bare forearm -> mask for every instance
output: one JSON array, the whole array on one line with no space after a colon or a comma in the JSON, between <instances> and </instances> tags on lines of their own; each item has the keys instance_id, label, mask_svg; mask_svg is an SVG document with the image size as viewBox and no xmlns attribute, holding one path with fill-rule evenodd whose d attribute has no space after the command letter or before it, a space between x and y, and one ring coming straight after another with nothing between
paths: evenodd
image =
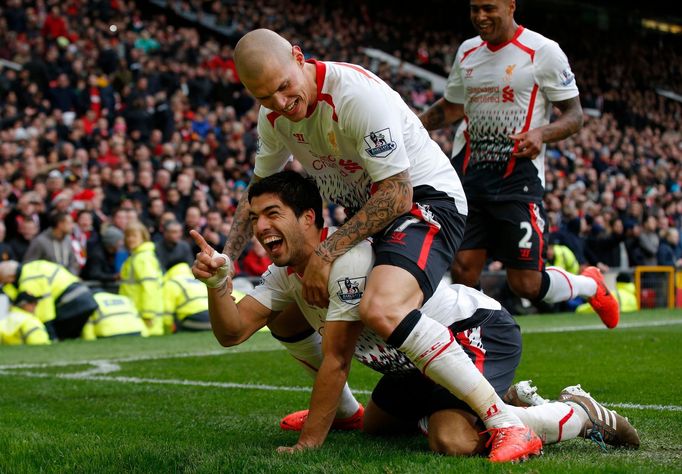
<instances>
[{"instance_id":1,"label":"bare forearm","mask_svg":"<svg viewBox=\"0 0 682 474\"><path fill-rule=\"evenodd\" d=\"M316 377L311 398L309 415L300 436L298 444L308 447L319 447L324 443L336 414L340 397L350 369L350 364L341 360L325 357Z\"/></svg>"},{"instance_id":2,"label":"bare forearm","mask_svg":"<svg viewBox=\"0 0 682 474\"><path fill-rule=\"evenodd\" d=\"M377 190L360 210L327 239L320 244L316 250L317 255L326 261L331 262L363 240L382 230L399 216L409 211L412 205L412 186L408 172L405 171L380 182Z\"/></svg>"},{"instance_id":3,"label":"bare forearm","mask_svg":"<svg viewBox=\"0 0 682 474\"><path fill-rule=\"evenodd\" d=\"M233 217L233 222L223 250L223 253L229 256L232 261L237 261L252 236L252 230L249 218L248 187L243 193L239 201ZM254 176L252 183L259 179Z\"/></svg>"},{"instance_id":4,"label":"bare forearm","mask_svg":"<svg viewBox=\"0 0 682 474\"><path fill-rule=\"evenodd\" d=\"M231 295L232 287L232 282L229 277L224 287L216 288L208 288L209 315L212 329L215 337L222 346L228 347L240 344L250 336L245 329L239 314L238 308Z\"/></svg>"},{"instance_id":5,"label":"bare forearm","mask_svg":"<svg viewBox=\"0 0 682 474\"><path fill-rule=\"evenodd\" d=\"M543 143L550 143L562 140L574 134L582 128L583 122L583 112L578 97L554 104L561 112L561 116L551 123L541 128L542 132L542 139Z\"/></svg>"},{"instance_id":6,"label":"bare forearm","mask_svg":"<svg viewBox=\"0 0 682 474\"><path fill-rule=\"evenodd\" d=\"M456 104L449 102L444 98L441 98L428 109L418 116L425 128L430 131L439 129L449 125L464 117L463 106L460 104Z\"/></svg>"}]
</instances>

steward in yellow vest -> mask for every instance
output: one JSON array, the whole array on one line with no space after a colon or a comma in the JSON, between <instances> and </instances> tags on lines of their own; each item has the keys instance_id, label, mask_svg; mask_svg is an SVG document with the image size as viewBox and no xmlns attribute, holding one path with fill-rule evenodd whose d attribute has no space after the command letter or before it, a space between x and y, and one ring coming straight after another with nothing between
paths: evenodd
<instances>
[{"instance_id":1,"label":"steward in yellow vest","mask_svg":"<svg viewBox=\"0 0 682 474\"><path fill-rule=\"evenodd\" d=\"M163 289L165 310L164 319L164 325L168 326L174 323L177 330L194 331L207 330L211 329L208 306L207 288L203 283L195 279L189 265L183 261L171 266L164 277Z\"/></svg>"},{"instance_id":2,"label":"steward in yellow vest","mask_svg":"<svg viewBox=\"0 0 682 474\"><path fill-rule=\"evenodd\" d=\"M98 338L103 338L123 336L139 336L146 337L148 334L148 329L131 300L126 296L100 291L94 291L94 297L97 302L98 306L97 310L92 314L83 329L82 338L88 340L94 340Z\"/></svg>"},{"instance_id":3,"label":"steward in yellow vest","mask_svg":"<svg viewBox=\"0 0 682 474\"><path fill-rule=\"evenodd\" d=\"M124 262L120 273L121 281L119 293L130 298L148 327L150 336L160 336L164 335L163 319L164 307L162 287L163 275L159 261L156 255L154 243L149 241L149 231L140 223L135 221L129 224L124 233L126 246L131 253Z\"/></svg>"},{"instance_id":4,"label":"steward in yellow vest","mask_svg":"<svg viewBox=\"0 0 682 474\"><path fill-rule=\"evenodd\" d=\"M46 327L34 314L39 299L25 292L18 295L10 309L9 313L0 317L0 345L45 345L50 344L50 339Z\"/></svg>"},{"instance_id":5,"label":"steward in yellow vest","mask_svg":"<svg viewBox=\"0 0 682 474\"><path fill-rule=\"evenodd\" d=\"M52 338L63 339L76 338L80 336L82 328L92 312L97 308L97 304L89 288L83 284L79 278L67 270L64 266L45 260L38 260L22 264L11 260L0 263L0 283L4 284L2 289L10 298L14 298L21 292L26 292L40 299L34 315L45 324Z\"/></svg>"}]
</instances>

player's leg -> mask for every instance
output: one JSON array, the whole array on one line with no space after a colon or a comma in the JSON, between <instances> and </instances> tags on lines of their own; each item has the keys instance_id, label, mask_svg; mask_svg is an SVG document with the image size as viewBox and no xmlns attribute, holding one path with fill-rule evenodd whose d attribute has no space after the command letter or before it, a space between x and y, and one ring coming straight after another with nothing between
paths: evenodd
<instances>
[{"instance_id":1,"label":"player's leg","mask_svg":"<svg viewBox=\"0 0 682 474\"><path fill-rule=\"evenodd\" d=\"M468 411L460 409L444 409L433 413L428 420L428 440L430 449L434 452L446 455L461 456L478 455L484 453L487 439L487 435L480 435L484 428L478 417Z\"/></svg>"},{"instance_id":2,"label":"player's leg","mask_svg":"<svg viewBox=\"0 0 682 474\"><path fill-rule=\"evenodd\" d=\"M322 340L320 334L311 327L302 314L297 305L291 304L275 318L267 323L272 336L280 342L291 356L295 359L314 380L323 358L321 344ZM364 409L357 401L346 384L342 392L336 419L333 426L334 429L360 429L362 425L362 413ZM282 429L300 431L307 420L308 410L302 410L288 415L281 420L280 425Z\"/></svg>"},{"instance_id":3,"label":"player's leg","mask_svg":"<svg viewBox=\"0 0 682 474\"><path fill-rule=\"evenodd\" d=\"M591 267L582 275L574 275L558 267L545 267L546 245L544 234L546 218L542 203L509 202L493 205L494 215L499 231L496 246L496 252L507 268L507 281L513 292L519 296L534 301L542 301L548 303L562 302L580 296L587 298L594 306L604 323L611 328L617 325L619 317L618 302L609 292L598 269Z\"/></svg>"},{"instance_id":4,"label":"player's leg","mask_svg":"<svg viewBox=\"0 0 682 474\"><path fill-rule=\"evenodd\" d=\"M484 268L487 257L487 249L490 244L490 237L491 233L487 227L487 220L483 205L475 202L469 202L469 213L467 217L465 230L461 245L458 250L452 265L451 272L452 282L462 284L474 288L480 288L480 276Z\"/></svg>"}]
</instances>

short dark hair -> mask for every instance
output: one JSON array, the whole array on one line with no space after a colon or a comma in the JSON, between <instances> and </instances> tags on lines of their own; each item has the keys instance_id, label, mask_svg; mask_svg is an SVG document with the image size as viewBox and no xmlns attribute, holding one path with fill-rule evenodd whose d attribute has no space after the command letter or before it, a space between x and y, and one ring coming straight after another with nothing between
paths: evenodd
<instances>
[{"instance_id":1,"label":"short dark hair","mask_svg":"<svg viewBox=\"0 0 682 474\"><path fill-rule=\"evenodd\" d=\"M305 177L294 171L282 171L251 184L248 189L249 204L253 198L266 194L276 194L284 204L292 209L296 217L300 217L305 210L312 209L315 213L315 225L319 230L324 226L324 222L322 214L322 199L318 188L313 179Z\"/></svg>"}]
</instances>

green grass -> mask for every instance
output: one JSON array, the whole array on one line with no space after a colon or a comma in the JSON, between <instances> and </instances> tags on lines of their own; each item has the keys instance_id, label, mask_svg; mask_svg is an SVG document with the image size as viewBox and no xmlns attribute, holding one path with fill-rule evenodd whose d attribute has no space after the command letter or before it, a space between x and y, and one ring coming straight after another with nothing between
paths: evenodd
<instances>
[{"instance_id":1,"label":"green grass","mask_svg":"<svg viewBox=\"0 0 682 474\"><path fill-rule=\"evenodd\" d=\"M358 433L332 432L322 450L294 455L277 455L275 447L294 444L297 434L280 431L277 424L283 414L306 407L310 380L267 333L259 333L239 348L221 349L209 333L178 335L154 339L123 338L93 342L73 341L46 347L0 347L0 473L47 472L117 473L122 472L248 472L332 473L549 472L682 472L682 380L681 357L682 323L682 313L653 311L623 316L623 327L613 331L601 330L597 317L572 315L532 316L518 319L524 331L524 354L516 379L532 378L543 395L554 398L564 386L580 383L604 404L613 404L621 414L629 417L640 433L643 442L640 451L610 450L606 453L582 438L546 447L544 456L517 466L495 466L483 458L450 458L429 454L425 439L418 435L384 439L368 437ZM357 364L352 369L350 384L365 402L379 375ZM265 390L257 385L295 388L291 390ZM646 323L667 324L647 327L627 327ZM546 332L559 328L581 329L565 332ZM88 370L89 379L77 378Z\"/></svg>"}]
</instances>

